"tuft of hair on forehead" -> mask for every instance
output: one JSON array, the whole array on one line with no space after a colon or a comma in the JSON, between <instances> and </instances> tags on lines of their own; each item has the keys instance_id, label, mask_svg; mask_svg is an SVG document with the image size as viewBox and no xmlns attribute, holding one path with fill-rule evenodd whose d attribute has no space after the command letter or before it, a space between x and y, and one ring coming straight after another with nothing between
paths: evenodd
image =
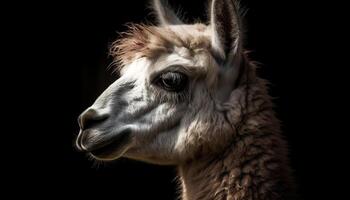
<instances>
[{"instance_id":1,"label":"tuft of hair on forehead","mask_svg":"<svg viewBox=\"0 0 350 200\"><path fill-rule=\"evenodd\" d=\"M114 63L117 67L117 70L119 70L133 61L139 58L146 57L151 59L156 58L163 53L171 53L175 47L184 47L192 52L197 49L208 49L210 46L209 36L205 35L206 26L203 24L198 24L192 25L192 27L189 31L187 27L180 27L174 28L170 27L159 27L151 25L137 24L130 24L128 27L128 31L121 33L119 39L112 43L110 50L110 54L114 59ZM197 31L197 34L193 34L193 29Z\"/></svg>"}]
</instances>

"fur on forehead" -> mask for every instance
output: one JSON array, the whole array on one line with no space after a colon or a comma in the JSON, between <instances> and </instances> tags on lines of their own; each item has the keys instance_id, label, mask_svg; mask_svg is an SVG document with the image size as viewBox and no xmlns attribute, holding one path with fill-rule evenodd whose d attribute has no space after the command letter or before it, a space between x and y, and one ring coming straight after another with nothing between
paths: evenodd
<instances>
[{"instance_id":1,"label":"fur on forehead","mask_svg":"<svg viewBox=\"0 0 350 200\"><path fill-rule=\"evenodd\" d=\"M159 57L163 53L172 53L176 47L183 47L187 49L192 53L198 50L209 50L211 44L209 30L207 26L203 24L185 25L179 25L160 27L149 25L131 24L133 25L129 25L129 30L121 34L121 38L113 43L111 47L110 52L119 68L119 69L135 60L139 58L146 57L151 59Z\"/></svg>"}]
</instances>

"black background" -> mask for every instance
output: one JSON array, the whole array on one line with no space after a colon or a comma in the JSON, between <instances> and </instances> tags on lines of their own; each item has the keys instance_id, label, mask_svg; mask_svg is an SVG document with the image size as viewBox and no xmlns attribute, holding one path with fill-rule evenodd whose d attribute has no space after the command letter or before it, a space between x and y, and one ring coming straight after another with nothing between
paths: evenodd
<instances>
[{"instance_id":1,"label":"black background","mask_svg":"<svg viewBox=\"0 0 350 200\"><path fill-rule=\"evenodd\" d=\"M124 159L108 164L95 164L73 148L74 139L79 131L76 118L84 109L91 105L97 96L118 77L106 68L112 62L107 54L109 44L118 37L117 32L126 30L125 23L153 22L154 18L151 14L146 0L129 0L110 3L100 1L91 3L65 3L61 2L20 4L12 6L16 11L5 16L14 20L8 24L14 32L9 51L14 54L9 67L16 73L7 84L13 86L9 94L20 98L9 98L18 108L7 117L18 123L7 124L11 131L7 134L15 139L4 141L2 146L10 145L6 152L11 152L9 158L3 160L12 172L3 171L5 176L10 176L6 185L17 187L17 192L10 192L14 195L22 194L48 198L59 197L74 197L87 198L91 197L123 199L174 199L177 195L176 169L168 166L157 166ZM329 53L325 53L326 45L331 42L327 39L329 26L336 26L319 4L303 1L279 0L263 1L241 0L243 7L248 9L245 22L247 28L245 46L251 53L251 58L261 63L258 74L271 82L271 94L275 99L277 115L283 121L283 131L290 147L290 159L300 194L305 199L316 199L322 197L335 197L336 192L331 191L341 183L329 180L334 177L342 177L342 172L337 166L335 159L342 156L335 151L344 151L338 139L334 140L336 130L331 124L338 116L331 114L333 107L331 103L338 89L329 85L335 78L330 75L330 68L337 70ZM206 1L194 0L170 0L171 4L181 9L190 22L197 20L206 20ZM9 109L11 104L5 104Z\"/></svg>"}]
</instances>

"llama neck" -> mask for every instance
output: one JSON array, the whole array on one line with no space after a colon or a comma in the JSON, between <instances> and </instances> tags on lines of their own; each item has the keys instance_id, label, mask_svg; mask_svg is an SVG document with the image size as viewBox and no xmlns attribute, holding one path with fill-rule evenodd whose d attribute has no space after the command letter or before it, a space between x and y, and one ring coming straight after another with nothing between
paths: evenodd
<instances>
[{"instance_id":1,"label":"llama neck","mask_svg":"<svg viewBox=\"0 0 350 200\"><path fill-rule=\"evenodd\" d=\"M183 200L197 200L230 199L235 200L258 199L280 200L295 199L293 182L290 175L290 171L287 156L287 146L280 133L280 127L279 122L274 114L272 103L267 93L266 83L260 79L254 84L249 85L249 88L241 87L234 90L229 101L226 108L226 118L233 128L231 135L233 140L222 146L222 151L218 152L214 155L210 155L207 153L201 153L193 159L179 166L179 174L182 185L182 194Z\"/></svg>"},{"instance_id":2,"label":"llama neck","mask_svg":"<svg viewBox=\"0 0 350 200\"><path fill-rule=\"evenodd\" d=\"M271 200L280 199L288 199L285 195L288 189L289 181L289 173L288 169L280 158L271 155L267 153L253 153L259 150L253 148L247 152L233 152L222 157L213 158L209 161L199 160L193 161L185 165L179 167L179 173L182 186L182 196L183 200L230 199L238 200L249 199L267 199Z\"/></svg>"},{"instance_id":3,"label":"llama neck","mask_svg":"<svg viewBox=\"0 0 350 200\"><path fill-rule=\"evenodd\" d=\"M288 165L285 141L281 138L279 132L279 127L271 125L264 127L264 129L244 132L243 130L248 130L251 122L248 121L241 129L241 133L236 135L237 139L228 146L223 153L213 156L209 156L187 162L179 167L179 173L182 186L182 192L183 200L230 199L238 200L249 199L267 199L271 200L284 199L289 199L290 190L292 187ZM269 120L278 124L271 115Z\"/></svg>"}]
</instances>

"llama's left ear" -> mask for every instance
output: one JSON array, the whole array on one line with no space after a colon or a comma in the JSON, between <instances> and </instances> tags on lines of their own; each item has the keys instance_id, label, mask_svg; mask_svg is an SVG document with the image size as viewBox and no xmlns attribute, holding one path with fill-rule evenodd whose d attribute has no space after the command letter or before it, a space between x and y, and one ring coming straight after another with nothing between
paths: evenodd
<instances>
[{"instance_id":1,"label":"llama's left ear","mask_svg":"<svg viewBox=\"0 0 350 200\"><path fill-rule=\"evenodd\" d=\"M238 3L234 0L212 0L210 14L210 24L212 31L212 36L211 40L212 46L214 53L222 59L225 60L234 55L239 56L241 50L242 36L242 28L240 15L238 7Z\"/></svg>"},{"instance_id":2,"label":"llama's left ear","mask_svg":"<svg viewBox=\"0 0 350 200\"><path fill-rule=\"evenodd\" d=\"M170 25L174 25L183 24L183 23L177 16L173 10L171 9L166 1L167 0L153 0L153 8L156 13L159 23L163 26Z\"/></svg>"}]
</instances>

